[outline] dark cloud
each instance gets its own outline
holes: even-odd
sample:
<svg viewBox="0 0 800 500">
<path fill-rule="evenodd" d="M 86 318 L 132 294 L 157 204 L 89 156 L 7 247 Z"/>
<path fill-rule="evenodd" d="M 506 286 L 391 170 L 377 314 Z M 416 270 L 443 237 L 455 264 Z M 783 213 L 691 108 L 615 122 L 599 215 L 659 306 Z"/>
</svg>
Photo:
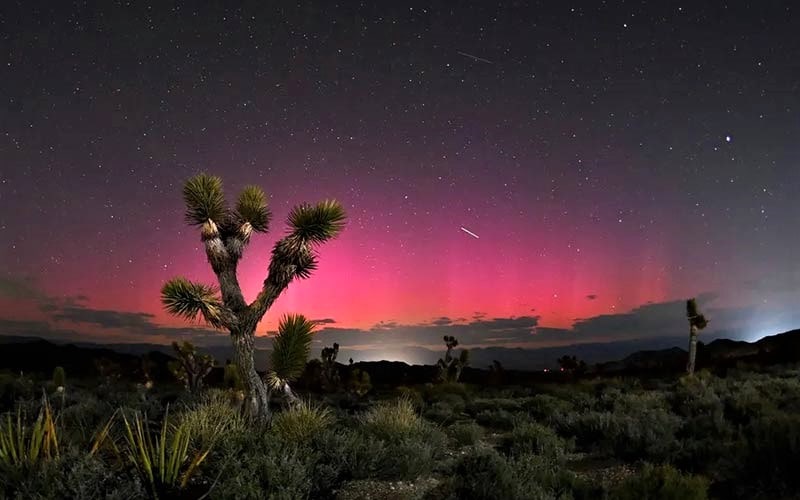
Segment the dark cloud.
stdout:
<svg viewBox="0 0 800 500">
<path fill-rule="evenodd" d="M 336 322 L 334 319 L 330 318 L 324 318 L 320 319 L 314 319 L 310 321 L 318 325 L 335 324 Z"/>
<path fill-rule="evenodd" d="M 155 326 L 152 322 L 153 315 L 148 313 L 130 312 L 125 312 L 110 310 L 102 310 L 73 306 L 68 306 L 60 309 L 52 315 L 53 319 L 59 321 L 69 321 L 77 323 L 83 323 L 94 324 L 104 328 L 117 328 L 137 330 L 144 330 Z"/>
<path fill-rule="evenodd" d="M 590 300 L 595 300 L 599 297 L 595 294 L 589 294 L 585 296 L 586 299 L 592 301 Z"/>
</svg>

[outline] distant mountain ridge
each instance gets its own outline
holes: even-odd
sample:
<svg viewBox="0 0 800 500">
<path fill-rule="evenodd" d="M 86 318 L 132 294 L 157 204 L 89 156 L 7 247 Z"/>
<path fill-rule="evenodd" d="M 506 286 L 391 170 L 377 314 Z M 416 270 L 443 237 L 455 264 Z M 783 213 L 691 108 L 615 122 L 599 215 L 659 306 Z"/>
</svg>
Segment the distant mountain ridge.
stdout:
<svg viewBox="0 0 800 500">
<path fill-rule="evenodd" d="M 592 371 L 598 373 L 674 372 L 682 370 L 686 360 L 686 352 L 683 348 L 687 341 L 685 337 L 662 337 L 664 338 L 627 340 L 604 343 L 591 343 L 533 349 L 491 347 L 471 349 L 471 370 L 485 370 L 497 359 L 506 370 L 535 372 L 556 367 L 556 359 L 564 355 L 575 356 L 593 367 Z M 173 353 L 170 345 L 140 343 L 136 344 L 100 344 L 76 342 L 55 342 L 34 337 L 0 336 L 0 369 L 48 372 L 58 364 L 73 373 L 84 373 L 99 359 L 110 361 L 131 370 L 141 370 L 141 357 L 145 356 L 159 365 L 165 365 Z M 800 361 L 800 329 L 762 338 L 755 343 L 720 338 L 699 346 L 698 367 L 713 365 L 732 365 L 738 362 L 771 363 Z M 416 361 L 413 365 L 434 365 L 443 353 L 419 347 L 412 347 L 392 352 Z M 342 348 L 338 360 L 345 364 L 352 356 L 359 364 L 370 365 L 380 362 L 381 350 L 355 351 Z M 199 346 L 200 350 L 213 355 L 220 365 L 233 356 L 230 346 L 223 345 Z M 257 369 L 266 370 L 270 350 L 258 349 L 256 356 Z M 315 348 L 310 355 L 312 359 L 320 356 Z M 392 362 L 392 366 L 398 365 L 412 366 L 403 362 Z"/>
</svg>

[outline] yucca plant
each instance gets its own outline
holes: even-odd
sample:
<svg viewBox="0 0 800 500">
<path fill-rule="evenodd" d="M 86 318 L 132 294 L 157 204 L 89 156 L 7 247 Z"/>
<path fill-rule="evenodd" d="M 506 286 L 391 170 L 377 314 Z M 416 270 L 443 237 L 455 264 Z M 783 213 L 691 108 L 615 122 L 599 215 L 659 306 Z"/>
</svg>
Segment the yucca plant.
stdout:
<svg viewBox="0 0 800 500">
<path fill-rule="evenodd" d="M 282 391 L 291 404 L 298 403 L 298 398 L 294 394 L 289 384 L 302 375 L 306 365 L 312 341 L 312 334 L 315 324 L 307 319 L 302 315 L 288 314 L 281 319 L 277 333 L 273 340 L 273 348 L 271 356 L 271 366 L 267 379 L 271 388 Z"/>
<path fill-rule="evenodd" d="M 269 418 L 269 389 L 255 370 L 254 359 L 255 329 L 267 311 L 293 280 L 308 278 L 317 266 L 317 246 L 334 238 L 343 230 L 346 217 L 341 204 L 335 201 L 324 201 L 315 205 L 303 204 L 296 206 L 290 213 L 288 219 L 289 233 L 275 243 L 263 287 L 255 299 L 248 304 L 244 298 L 237 278 L 237 266 L 253 232 L 267 233 L 271 216 L 264 193 L 258 186 L 248 186 L 240 193 L 235 208 L 231 209 L 226 205 L 220 177 L 201 174 L 187 180 L 183 190 L 183 196 L 186 207 L 186 221 L 191 225 L 199 227 L 207 258 L 217 278 L 219 289 L 177 277 L 166 283 L 162 289 L 162 303 L 168 312 L 186 318 L 200 317 L 212 326 L 230 331 L 234 352 L 234 360 L 248 393 L 250 410 L 256 415 Z"/>
<path fill-rule="evenodd" d="M 164 417 L 159 434 L 154 435 L 150 430 L 148 421 L 137 411 L 130 420 L 123 412 L 124 436 L 125 440 L 123 454 L 148 486 L 154 498 L 170 498 L 178 491 L 185 488 L 211 451 L 211 447 L 194 451 L 191 450 L 191 434 L 184 425 L 170 426 L 168 414 Z"/>
<path fill-rule="evenodd" d="M 30 469 L 59 456 L 58 434 L 55 419 L 48 400 L 44 397 L 42 407 L 36 420 L 30 426 L 26 422 L 22 412 L 19 408 L 14 419 L 7 413 L 4 424 L 0 426 L 0 463 L 4 468 L 15 469 Z"/>
</svg>

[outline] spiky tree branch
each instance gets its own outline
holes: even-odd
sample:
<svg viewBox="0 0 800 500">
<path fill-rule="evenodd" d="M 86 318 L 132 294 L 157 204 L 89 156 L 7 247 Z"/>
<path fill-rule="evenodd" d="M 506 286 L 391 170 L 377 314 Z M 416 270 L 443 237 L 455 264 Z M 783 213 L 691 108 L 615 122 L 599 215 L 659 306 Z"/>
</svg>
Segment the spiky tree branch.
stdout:
<svg viewBox="0 0 800 500">
<path fill-rule="evenodd" d="M 315 205 L 302 204 L 292 210 L 287 221 L 291 229 L 290 233 L 276 243 L 273 249 L 267 277 L 264 282 L 262 290 L 250 306 L 249 311 L 252 316 L 260 319 L 276 299 L 294 279 L 307 279 L 317 267 L 317 246 L 339 235 L 343 228 L 346 218 L 342 205 L 335 201 L 327 200 Z"/>
<path fill-rule="evenodd" d="M 199 315 L 210 325 L 216 328 L 231 328 L 236 326 L 238 320 L 229 308 L 225 306 L 217 294 L 217 289 L 212 286 L 192 282 L 182 277 L 176 277 L 164 284 L 161 291 L 162 303 L 168 313 L 194 321 Z"/>
</svg>

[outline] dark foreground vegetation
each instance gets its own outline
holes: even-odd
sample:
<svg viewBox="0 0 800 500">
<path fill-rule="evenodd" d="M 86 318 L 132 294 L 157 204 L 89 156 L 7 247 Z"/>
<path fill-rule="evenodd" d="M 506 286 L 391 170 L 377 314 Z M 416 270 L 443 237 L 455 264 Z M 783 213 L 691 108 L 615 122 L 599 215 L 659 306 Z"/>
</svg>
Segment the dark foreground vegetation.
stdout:
<svg viewBox="0 0 800 500">
<path fill-rule="evenodd" d="M 370 386 L 369 377 L 351 377 L 342 365 L 337 386 L 298 391 L 301 403 L 275 400 L 272 422 L 248 420 L 236 372 L 231 370 L 193 394 L 174 382 L 137 383 L 111 371 L 90 380 L 73 380 L 62 369 L 46 377 L 9 373 L 0 376 L 0 498 L 232 498 L 531 499 L 606 498 L 617 499 L 796 498 L 800 495 L 800 375 L 797 365 L 774 366 L 767 369 L 728 370 L 724 377 L 701 371 L 692 376 L 656 379 L 595 377 L 523 386 L 479 385 L 444 382 L 401 387 Z"/>
</svg>

